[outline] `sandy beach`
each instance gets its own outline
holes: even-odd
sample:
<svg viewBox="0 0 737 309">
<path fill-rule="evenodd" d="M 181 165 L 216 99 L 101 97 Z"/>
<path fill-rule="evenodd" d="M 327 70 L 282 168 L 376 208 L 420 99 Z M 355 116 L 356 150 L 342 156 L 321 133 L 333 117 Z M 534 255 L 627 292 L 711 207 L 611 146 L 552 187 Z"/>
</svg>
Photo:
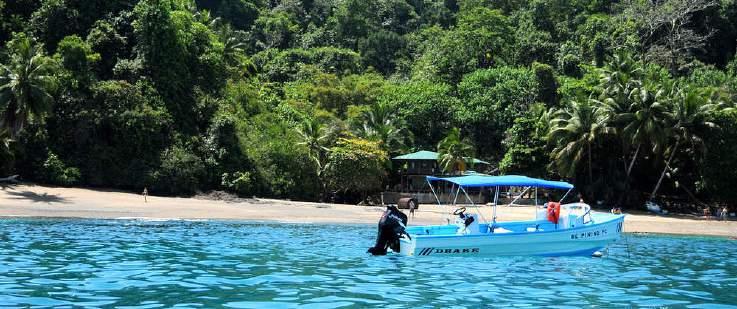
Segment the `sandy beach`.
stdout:
<svg viewBox="0 0 737 309">
<path fill-rule="evenodd" d="M 0 193 L 0 217 L 50 217 L 73 218 L 128 219 L 199 219 L 244 220 L 302 223 L 376 224 L 384 208 L 379 207 L 303 202 L 256 198 L 235 202 L 194 198 L 158 197 L 150 195 L 145 203 L 142 195 L 124 192 L 75 188 L 60 188 L 35 185 L 19 185 L 1 188 Z M 637 233 L 656 233 L 737 237 L 737 221 L 727 221 L 707 220 L 699 218 L 658 216 L 641 213 L 629 213 L 625 220 L 625 231 Z M 415 217 L 410 220 L 410 225 L 433 224 L 445 223 L 453 208 L 435 205 L 421 205 Z M 497 215 L 500 221 L 523 220 L 534 217 L 534 207 L 517 207 L 499 206 Z M 480 207 L 481 215 L 488 219 L 492 216 L 490 207 Z"/>
</svg>

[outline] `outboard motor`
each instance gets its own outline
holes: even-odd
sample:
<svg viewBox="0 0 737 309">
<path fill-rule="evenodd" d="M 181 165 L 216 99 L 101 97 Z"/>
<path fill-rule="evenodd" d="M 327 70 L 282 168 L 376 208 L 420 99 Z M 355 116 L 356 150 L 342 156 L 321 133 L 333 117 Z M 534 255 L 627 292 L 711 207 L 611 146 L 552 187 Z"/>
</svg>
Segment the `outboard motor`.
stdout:
<svg viewBox="0 0 737 309">
<path fill-rule="evenodd" d="M 400 252 L 400 247 L 399 240 L 403 234 L 409 236 L 405 230 L 407 222 L 407 216 L 399 210 L 396 206 L 389 205 L 383 214 L 378 224 L 378 232 L 376 242 L 374 247 L 369 248 L 367 252 L 376 255 L 386 255 L 388 247 L 390 248 L 395 252 Z"/>
</svg>

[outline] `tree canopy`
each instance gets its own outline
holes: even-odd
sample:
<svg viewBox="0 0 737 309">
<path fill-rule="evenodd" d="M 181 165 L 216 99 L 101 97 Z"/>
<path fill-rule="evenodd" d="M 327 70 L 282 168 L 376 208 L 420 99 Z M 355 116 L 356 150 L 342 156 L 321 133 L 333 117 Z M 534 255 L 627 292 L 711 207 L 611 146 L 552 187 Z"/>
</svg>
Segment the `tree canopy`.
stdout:
<svg viewBox="0 0 737 309">
<path fill-rule="evenodd" d="M 737 182 L 737 176 L 729 170 L 737 160 L 731 153 L 737 131 L 733 109 L 737 92 L 737 2 L 705 0 L 624 1 L 348 0 L 344 1 L 174 0 L 90 1 L 76 0 L 0 1 L 0 172 L 18 174 L 30 180 L 62 185 L 85 185 L 139 190 L 147 186 L 153 194 L 185 195 L 207 190 L 227 190 L 239 194 L 315 200 L 334 198 L 354 202 L 389 186 L 397 177 L 388 157 L 419 150 L 440 150 L 442 164 L 449 173 L 476 167 L 465 166 L 465 157 L 476 157 L 492 163 L 489 170 L 550 178 L 567 178 L 591 199 L 610 205 L 637 206 L 647 199 L 697 199 L 711 203 L 737 203 L 737 196 L 724 185 Z"/>
</svg>

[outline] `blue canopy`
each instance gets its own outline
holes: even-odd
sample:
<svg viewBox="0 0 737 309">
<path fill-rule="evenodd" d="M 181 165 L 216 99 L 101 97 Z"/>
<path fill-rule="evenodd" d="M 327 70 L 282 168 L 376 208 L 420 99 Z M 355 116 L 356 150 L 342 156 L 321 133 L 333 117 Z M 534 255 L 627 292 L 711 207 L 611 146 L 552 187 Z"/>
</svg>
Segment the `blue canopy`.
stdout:
<svg viewBox="0 0 737 309">
<path fill-rule="evenodd" d="M 573 188 L 573 185 L 569 183 L 561 181 L 552 181 L 516 175 L 493 176 L 471 175 L 472 176 L 448 177 L 441 177 L 427 176 L 428 181 L 447 181 L 463 187 L 483 187 L 506 186 L 528 186 L 555 189 L 569 189 Z"/>
</svg>

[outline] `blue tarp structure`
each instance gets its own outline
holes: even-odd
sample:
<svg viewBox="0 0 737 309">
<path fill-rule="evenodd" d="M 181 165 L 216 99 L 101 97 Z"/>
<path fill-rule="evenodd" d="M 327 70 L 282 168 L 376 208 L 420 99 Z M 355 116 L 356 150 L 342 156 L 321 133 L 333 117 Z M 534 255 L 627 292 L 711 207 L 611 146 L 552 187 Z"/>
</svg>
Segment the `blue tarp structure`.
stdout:
<svg viewBox="0 0 737 309">
<path fill-rule="evenodd" d="M 573 188 L 573 185 L 569 183 L 561 181 L 552 181 L 516 175 L 492 176 L 470 175 L 472 176 L 448 177 L 441 177 L 427 176 L 428 181 L 447 181 L 463 187 L 484 187 L 507 186 L 515 186 L 524 187 L 528 186 L 555 189 L 569 189 Z"/>
</svg>

